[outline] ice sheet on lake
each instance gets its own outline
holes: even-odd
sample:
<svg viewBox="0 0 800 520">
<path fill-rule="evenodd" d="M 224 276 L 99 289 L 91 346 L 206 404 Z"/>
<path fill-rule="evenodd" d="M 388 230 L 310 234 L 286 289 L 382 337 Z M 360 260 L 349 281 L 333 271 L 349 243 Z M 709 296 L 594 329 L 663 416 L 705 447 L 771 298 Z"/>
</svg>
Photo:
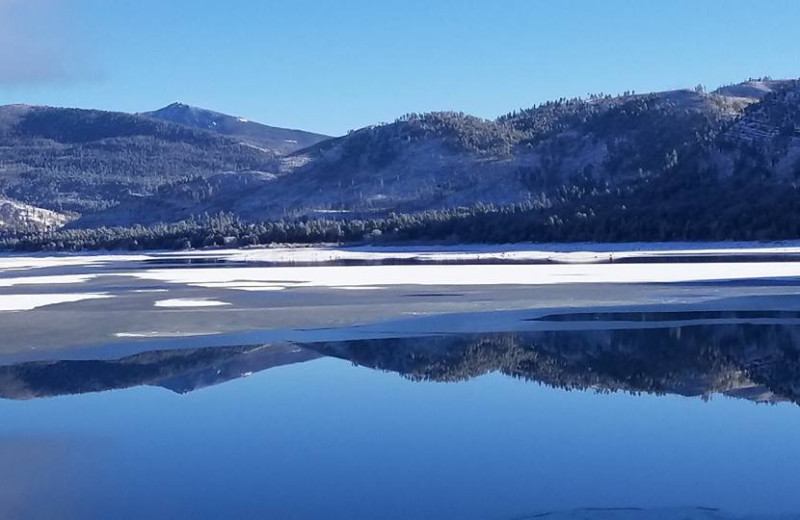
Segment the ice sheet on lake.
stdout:
<svg viewBox="0 0 800 520">
<path fill-rule="evenodd" d="M 120 338 L 180 338 L 202 336 L 207 336 L 215 333 L 212 332 L 185 332 L 175 331 L 173 332 L 149 331 L 147 332 L 119 332 L 114 334 L 115 337 Z"/>
<path fill-rule="evenodd" d="M 606 262 L 611 258 L 618 260 L 634 257 L 652 258 L 657 257 L 760 254 L 800 254 L 800 241 L 776 242 L 701 242 L 601 244 L 593 243 L 549 244 L 520 243 L 514 244 L 477 244 L 410 246 L 304 247 L 270 247 L 243 249 L 213 249 L 194 251 L 168 251 L 141 253 L 68 253 L 0 256 L 0 272 L 45 268 L 101 266 L 112 264 L 189 259 L 215 259 L 231 262 L 263 262 L 308 264 L 354 260 L 361 261 L 412 260 L 423 262 L 454 261 L 458 262 L 502 260 L 518 262 L 539 261 L 574 263 Z"/>
<path fill-rule="evenodd" d="M 0 256 L 0 272 L 5 271 L 66 267 L 73 267 L 99 265 L 114 262 L 127 261 L 131 262 L 148 260 L 152 255 L 141 254 L 133 255 L 127 254 L 65 253 L 63 254 L 44 256 L 40 255 L 26 256 L 13 255 L 5 256 Z"/>
<path fill-rule="evenodd" d="M 497 260 L 518 262 L 531 261 L 543 261 L 573 263 L 605 262 L 610 259 L 619 260 L 636 257 L 645 258 L 684 256 L 701 256 L 735 254 L 800 254 L 800 241 L 763 243 L 750 242 L 660 243 L 595 244 L 591 243 L 561 244 L 503 244 L 499 245 L 471 244 L 448 246 L 412 246 L 316 247 L 272 248 L 216 251 L 217 255 L 230 261 L 251 262 L 300 263 L 320 263 L 346 261 L 414 260 L 420 262 L 440 262 L 445 261 L 460 262 Z"/>
<path fill-rule="evenodd" d="M 32 310 L 37 308 L 60 303 L 70 303 L 95 299 L 112 298 L 111 295 L 104 293 L 61 293 L 59 294 L 8 294 L 0 296 L 0 311 L 19 311 Z"/>
<path fill-rule="evenodd" d="M 582 283 L 664 283 L 738 280 L 768 278 L 787 278 L 800 276 L 800 262 L 761 262 L 757 263 L 604 264 L 510 265 L 409 265 L 296 267 L 155 269 L 126 273 L 130 276 L 162 282 L 184 284 L 203 288 L 242 287 L 258 285 L 296 287 L 348 287 L 414 285 L 447 285 L 452 286 L 475 285 L 536 285 Z"/>
<path fill-rule="evenodd" d="M 208 299 L 199 299 L 180 298 L 155 301 L 155 307 L 169 308 L 184 308 L 207 307 L 212 307 L 227 306 L 231 303 Z"/>
<path fill-rule="evenodd" d="M 87 275 L 65 275 L 43 276 L 32 276 L 8 278 L 0 278 L 0 287 L 11 287 L 21 285 L 50 285 L 79 284 L 93 279 L 96 275 L 89 274 Z"/>
<path fill-rule="evenodd" d="M 127 277 L 207 289 L 229 289 L 252 292 L 273 292 L 296 288 L 328 288 L 352 291 L 404 285 L 440 286 L 541 285 L 583 283 L 669 283 L 786 278 L 800 277 L 800 242 L 779 243 L 638 244 L 472 245 L 417 247 L 307 247 L 179 252 L 156 252 L 144 254 L 98 254 L 0 257 L 0 289 L 19 286 L 72 285 L 95 281 L 99 277 Z M 684 255 L 799 254 L 799 261 L 668 263 L 671 255 Z M 388 259 L 402 260 L 415 259 L 414 264 L 394 265 L 323 265 L 347 260 L 383 261 Z M 648 263 L 607 263 L 611 254 L 617 259 L 634 256 L 651 256 L 665 259 L 663 264 L 651 258 Z M 225 304 L 203 302 L 176 305 L 182 307 L 195 307 Z M 534 263 L 480 263 L 488 260 L 530 261 Z M 137 292 L 166 290 L 140 287 L 130 289 Z M 220 264 L 208 265 L 207 260 L 226 262 L 223 269 Z M 34 268 L 49 268 L 39 277 Z M 280 266 L 264 267 L 261 262 L 275 263 Z M 443 266 L 442 261 L 464 262 Z M 166 261 L 170 267 L 153 267 Z M 202 262 L 189 264 L 193 258 Z"/>
</svg>

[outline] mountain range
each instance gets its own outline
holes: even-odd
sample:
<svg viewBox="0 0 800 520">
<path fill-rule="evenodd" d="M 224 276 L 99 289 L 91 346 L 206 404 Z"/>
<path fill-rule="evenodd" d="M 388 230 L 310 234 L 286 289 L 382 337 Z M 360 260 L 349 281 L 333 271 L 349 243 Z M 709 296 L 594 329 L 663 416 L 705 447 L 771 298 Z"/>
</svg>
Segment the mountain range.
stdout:
<svg viewBox="0 0 800 520">
<path fill-rule="evenodd" d="M 182 394 L 280 366 L 310 362 L 323 357 L 338 358 L 358 366 L 398 374 L 410 380 L 449 383 L 459 382 L 494 373 L 563 389 L 692 396 L 707 398 L 716 393 L 757 402 L 789 402 L 800 404 L 798 385 L 797 326 L 781 324 L 761 325 L 740 323 L 631 329 L 561 330 L 542 332 L 488 333 L 295 344 L 252 345 L 148 352 L 114 360 L 52 361 L 0 366 L 0 398 L 25 399 L 110 390 L 144 385 L 159 386 Z"/>
<path fill-rule="evenodd" d="M 594 95 L 579 99 L 561 99 L 487 120 L 461 113 L 443 112 L 405 115 L 390 123 L 371 126 L 334 138 L 307 132 L 277 128 L 178 103 L 153 112 L 137 114 L 13 105 L 0 108 L 0 197 L 63 215 L 58 222 L 75 229 L 172 223 L 206 214 L 230 213 L 247 222 L 304 219 L 364 220 L 472 208 L 482 213 L 535 212 L 537 221 L 526 226 L 524 239 L 559 238 L 529 231 L 537 226 L 555 226 L 566 239 L 583 232 L 583 238 L 615 238 L 601 231 L 623 217 L 661 215 L 660 238 L 678 237 L 690 222 L 679 217 L 694 210 L 704 211 L 767 206 L 776 195 L 781 206 L 793 207 L 800 162 L 800 81 L 760 78 L 706 92 L 702 87 L 646 94 Z M 3 220 L 6 230 L 30 229 L 30 219 L 26 224 Z M 724 228 L 707 231 L 727 238 Z M 755 238 L 773 231 L 754 230 Z"/>
</svg>

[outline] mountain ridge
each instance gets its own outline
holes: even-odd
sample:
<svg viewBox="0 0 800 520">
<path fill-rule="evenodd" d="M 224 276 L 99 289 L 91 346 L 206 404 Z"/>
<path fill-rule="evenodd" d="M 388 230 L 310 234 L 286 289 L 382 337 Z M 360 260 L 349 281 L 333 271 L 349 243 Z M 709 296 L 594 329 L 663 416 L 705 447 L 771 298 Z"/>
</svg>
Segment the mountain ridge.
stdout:
<svg viewBox="0 0 800 520">
<path fill-rule="evenodd" d="M 456 112 L 437 112 L 405 115 L 392 123 L 369 126 L 294 152 L 288 157 L 298 164 L 285 169 L 287 174 L 253 185 L 248 193 L 225 192 L 225 186 L 219 186 L 215 199 L 201 207 L 204 213 L 230 212 L 249 221 L 325 216 L 372 216 L 379 218 L 393 212 L 408 213 L 481 204 L 505 205 L 539 201 L 545 206 L 559 189 L 589 182 L 606 189 L 664 173 L 679 160 L 711 142 L 752 105 L 759 104 L 766 95 L 790 84 L 782 81 L 757 82 L 758 88 L 742 86 L 735 96 L 722 95 L 733 87 L 708 93 L 700 89 L 682 89 L 656 93 L 615 96 L 593 96 L 588 99 L 558 100 L 488 120 Z M 77 224 L 91 227 L 101 220 L 117 225 L 156 224 L 149 216 L 158 214 L 160 219 L 176 221 L 193 216 L 192 202 L 174 191 L 159 199 L 137 199 Z M 154 208 L 166 203 L 177 208 L 172 217 L 148 209 L 150 202 Z M 130 220 L 130 215 L 140 215 L 139 221 Z M 181 193 L 192 192 L 189 183 Z M 234 187 L 239 183 L 234 177 L 229 177 Z"/>
<path fill-rule="evenodd" d="M 478 208 L 470 238 L 484 240 L 473 231 L 506 216 L 490 214 L 497 208 L 501 213 L 525 216 L 508 229 L 528 226 L 512 235 L 507 232 L 491 236 L 530 240 L 610 237 L 604 230 L 634 207 L 637 219 L 661 218 L 647 224 L 647 231 L 626 231 L 619 239 L 693 239 L 698 234 L 687 231 L 684 217 L 693 211 L 706 212 L 705 219 L 715 218 L 706 208 L 728 204 L 749 214 L 748 194 L 758 194 L 758 207 L 768 207 L 770 197 L 779 196 L 781 207 L 791 207 L 795 182 L 800 176 L 800 87 L 797 80 L 771 80 L 762 78 L 707 91 L 701 87 L 643 94 L 601 95 L 552 101 L 487 120 L 456 111 L 405 115 L 388 124 L 373 125 L 284 154 L 266 151 L 219 133 L 138 115 L 74 111 L 58 112 L 86 125 L 32 125 L 27 114 L 41 109 L 17 106 L 0 108 L 0 153 L 4 128 L 38 130 L 21 148 L 6 147 L 13 155 L 29 145 L 47 174 L 55 169 L 54 179 L 39 178 L 35 168 L 20 175 L 27 182 L 34 178 L 49 187 L 50 199 L 9 184 L 8 175 L 0 175 L 0 194 L 47 209 L 75 211 L 83 215 L 69 226 L 83 228 L 173 223 L 203 215 L 230 214 L 251 223 L 289 219 L 373 219 L 377 223 L 394 215 L 447 213 L 454 226 L 468 224 L 453 210 Z M 75 146 L 76 136 L 68 132 L 79 133 L 88 150 L 115 148 L 120 152 L 103 155 L 110 177 L 93 171 L 81 175 L 80 163 L 65 187 L 53 157 L 44 156 L 36 146 L 47 139 L 65 147 Z M 64 198 L 68 187 L 78 197 L 90 194 L 99 200 L 95 203 L 48 205 L 52 199 Z M 113 161 L 123 156 L 143 164 L 141 177 L 119 172 L 130 166 Z M 150 172 L 146 161 L 174 160 L 168 175 Z M 699 237 L 722 239 L 731 238 L 709 221 Z M 763 230 L 740 238 L 772 237 L 773 232 Z M 123 132 L 104 119 L 127 122 Z M 139 128 L 153 128 L 154 138 L 141 135 Z M 733 215 L 722 229 L 734 229 Z M 112 194 L 104 198 L 100 185 Z M 88 124 L 94 117 L 104 125 Z"/>
<path fill-rule="evenodd" d="M 149 118 L 168 121 L 190 127 L 209 131 L 237 139 L 254 146 L 261 147 L 284 154 L 292 152 L 330 138 L 330 136 L 296 129 L 283 128 L 266 125 L 243 118 L 222 113 L 178 102 L 175 102 L 158 110 L 136 114 Z"/>
<path fill-rule="evenodd" d="M 248 170 L 277 170 L 279 166 L 278 154 L 244 145 L 230 138 L 205 131 L 125 113 L 93 110 L 12 105 L 0 107 L 0 195 L 54 211 L 72 211 L 85 215 L 114 205 L 130 194 L 150 194 L 163 184 L 196 175 L 205 176 L 225 171 Z"/>
</svg>

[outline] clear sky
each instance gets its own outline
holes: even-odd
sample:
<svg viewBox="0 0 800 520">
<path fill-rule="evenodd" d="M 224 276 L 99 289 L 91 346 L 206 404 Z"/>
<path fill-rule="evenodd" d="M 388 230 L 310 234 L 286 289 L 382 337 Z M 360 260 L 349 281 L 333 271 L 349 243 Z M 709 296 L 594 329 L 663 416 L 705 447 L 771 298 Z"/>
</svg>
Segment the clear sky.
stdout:
<svg viewBox="0 0 800 520">
<path fill-rule="evenodd" d="M 488 118 L 551 99 L 597 92 L 650 91 L 703 84 L 710 88 L 755 76 L 800 77 L 800 0 L 787 0 L 287 0 L 0 0 L 0 104 L 25 103 L 132 111 L 152 110 L 177 100 L 271 124 L 335 134 L 411 112 L 455 109 Z"/>
</svg>

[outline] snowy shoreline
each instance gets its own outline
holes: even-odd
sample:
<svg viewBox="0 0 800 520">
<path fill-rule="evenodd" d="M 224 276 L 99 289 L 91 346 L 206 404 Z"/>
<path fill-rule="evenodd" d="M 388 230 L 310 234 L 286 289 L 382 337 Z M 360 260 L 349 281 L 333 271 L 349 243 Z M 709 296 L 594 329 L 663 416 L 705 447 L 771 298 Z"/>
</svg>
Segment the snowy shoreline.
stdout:
<svg viewBox="0 0 800 520">
<path fill-rule="evenodd" d="M 0 311 L 18 311 L 100 297 L 117 299 L 98 290 L 73 291 L 76 286 L 87 286 L 102 277 L 136 279 L 160 284 L 156 290 L 172 292 L 180 287 L 261 293 L 305 289 L 322 289 L 348 291 L 378 290 L 401 286 L 533 286 L 572 284 L 651 284 L 700 283 L 774 279 L 800 279 L 800 241 L 773 243 L 694 243 L 689 249 L 685 243 L 661 244 L 574 244 L 493 246 L 469 245 L 442 247 L 303 247 L 130 254 L 61 254 L 53 256 L 0 256 L 0 295 Z M 226 306 L 225 300 L 218 302 L 165 298 L 154 306 L 161 308 Z M 26 292 L 36 287 L 47 288 L 51 294 L 13 294 L 21 290 Z"/>
<path fill-rule="evenodd" d="M 89 265 L 108 262 L 140 262 L 183 259 L 215 260 L 231 262 L 312 263 L 324 263 L 342 261 L 417 260 L 421 262 L 506 260 L 511 261 L 547 261 L 573 263 L 590 263 L 631 258 L 668 258 L 685 256 L 800 255 L 800 240 L 770 242 L 696 242 L 640 243 L 544 243 L 429 245 L 395 245 L 381 246 L 369 245 L 349 246 L 327 245 L 322 246 L 284 245 L 272 247 L 170 251 L 117 252 L 113 251 L 75 252 L 0 253 L 0 270 Z"/>
</svg>

